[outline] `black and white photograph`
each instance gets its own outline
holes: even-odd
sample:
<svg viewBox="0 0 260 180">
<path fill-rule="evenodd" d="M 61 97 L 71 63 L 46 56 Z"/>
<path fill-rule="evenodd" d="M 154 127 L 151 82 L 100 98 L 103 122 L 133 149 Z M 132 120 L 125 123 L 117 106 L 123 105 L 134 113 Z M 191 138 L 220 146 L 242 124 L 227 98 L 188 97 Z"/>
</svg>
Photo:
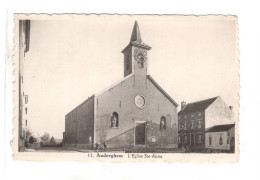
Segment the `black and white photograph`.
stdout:
<svg viewBox="0 0 260 180">
<path fill-rule="evenodd" d="M 17 14 L 15 18 L 16 68 L 15 99 L 16 107 L 15 132 L 13 145 L 14 159 L 43 158 L 50 155 L 49 159 L 66 154 L 64 158 L 77 156 L 84 157 L 86 161 L 108 159 L 112 161 L 176 161 L 181 158 L 186 161 L 198 159 L 202 162 L 236 162 L 239 154 L 238 147 L 239 143 L 238 134 L 239 89 L 238 30 L 236 16 L 180 16 L 170 15 L 166 16 L 148 15 L 55 15 L 51 16 L 43 15 L 29 15 Z M 209 154 L 211 158 L 198 158 Z"/>
</svg>

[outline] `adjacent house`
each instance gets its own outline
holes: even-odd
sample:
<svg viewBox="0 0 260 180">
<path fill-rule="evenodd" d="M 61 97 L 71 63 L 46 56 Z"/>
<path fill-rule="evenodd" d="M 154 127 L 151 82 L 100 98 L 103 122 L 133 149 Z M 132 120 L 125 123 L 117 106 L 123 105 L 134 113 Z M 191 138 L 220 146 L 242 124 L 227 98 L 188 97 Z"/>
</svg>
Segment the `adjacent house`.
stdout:
<svg viewBox="0 0 260 180">
<path fill-rule="evenodd" d="M 205 137 L 205 147 L 206 149 L 217 150 L 224 150 L 232 152 L 234 152 L 235 148 L 235 124 L 226 124 L 224 125 L 218 125 L 211 127 L 206 130 Z"/>
<path fill-rule="evenodd" d="M 222 98 L 218 96 L 219 97 L 215 97 L 199 101 L 186 104 L 185 102 L 181 102 L 181 109 L 178 114 L 178 145 L 181 149 L 181 147 L 189 147 L 192 149 L 205 149 L 205 141 L 206 141 L 205 137 L 206 129 L 212 127 L 216 125 L 230 124 L 234 123 L 234 118 L 232 108 L 232 106 L 226 105 Z"/>
</svg>

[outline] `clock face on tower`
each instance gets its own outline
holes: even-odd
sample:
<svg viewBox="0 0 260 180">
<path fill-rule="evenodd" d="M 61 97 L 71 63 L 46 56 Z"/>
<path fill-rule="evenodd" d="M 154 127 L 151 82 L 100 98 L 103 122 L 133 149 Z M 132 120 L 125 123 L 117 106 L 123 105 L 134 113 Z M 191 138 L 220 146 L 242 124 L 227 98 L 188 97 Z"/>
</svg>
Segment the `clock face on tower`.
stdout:
<svg viewBox="0 0 260 180">
<path fill-rule="evenodd" d="M 145 50 L 139 49 L 135 49 L 134 53 L 134 57 L 137 62 L 138 68 L 143 68 L 144 66 L 144 64 L 146 60 L 147 56 L 147 52 Z"/>
<path fill-rule="evenodd" d="M 140 108 L 144 107 L 145 103 L 145 98 L 141 95 L 136 95 L 135 100 L 135 105 L 139 108 Z"/>
</svg>

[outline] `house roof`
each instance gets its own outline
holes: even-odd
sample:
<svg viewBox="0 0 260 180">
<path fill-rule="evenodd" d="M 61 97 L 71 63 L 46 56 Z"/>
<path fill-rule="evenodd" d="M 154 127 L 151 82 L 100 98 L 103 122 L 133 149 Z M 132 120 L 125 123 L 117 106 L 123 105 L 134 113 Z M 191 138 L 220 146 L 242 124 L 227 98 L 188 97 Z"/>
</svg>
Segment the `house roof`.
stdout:
<svg viewBox="0 0 260 180">
<path fill-rule="evenodd" d="M 219 96 L 207 99 L 200 101 L 190 103 L 189 102 L 183 110 L 179 111 L 178 115 L 179 113 L 179 115 L 189 113 L 200 111 L 207 109 L 207 107 L 211 105 L 218 97 Z"/>
<path fill-rule="evenodd" d="M 234 124 L 226 124 L 222 125 L 218 125 L 211 127 L 206 130 L 206 132 L 220 132 L 227 131 L 236 125 Z"/>
<path fill-rule="evenodd" d="M 167 99 L 171 102 L 177 107 L 179 105 L 165 92 L 153 78 L 149 75 L 147 75 L 147 79 L 149 79 L 160 92 L 165 95 Z"/>
</svg>

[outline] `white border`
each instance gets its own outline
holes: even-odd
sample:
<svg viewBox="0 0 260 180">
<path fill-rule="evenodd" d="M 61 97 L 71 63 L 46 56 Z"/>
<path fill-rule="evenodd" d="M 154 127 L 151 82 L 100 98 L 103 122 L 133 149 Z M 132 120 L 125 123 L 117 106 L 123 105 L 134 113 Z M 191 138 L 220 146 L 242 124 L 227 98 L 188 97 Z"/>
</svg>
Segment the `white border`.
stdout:
<svg viewBox="0 0 260 180">
<path fill-rule="evenodd" d="M 224 164 L 213 164 L 175 163 L 171 164 L 161 163 L 156 164 L 148 163 L 129 164 L 93 163 L 58 162 L 52 163 L 42 163 L 14 162 L 11 156 L 12 152 L 8 142 L 12 139 L 12 125 L 10 121 L 12 109 L 12 102 L 10 102 L 10 93 L 4 96 L 4 90 L 10 91 L 10 85 L 12 81 L 10 76 L 12 71 L 9 63 L 6 72 L 7 79 L 5 84 L 4 66 L 5 68 L 4 56 L 9 58 L 11 54 L 4 55 L 5 47 L 5 42 L 9 48 L 13 40 L 7 39 L 7 42 L 1 41 L 1 45 L 0 49 L 2 57 L 0 66 L 1 84 L 1 106 L 0 110 L 2 119 L 5 119 L 5 123 L 1 120 L 1 127 L 5 127 L 5 136 L 4 142 L 5 148 L 1 148 L 1 155 L 4 149 L 6 154 L 0 159 L 5 159 L 5 168 L 1 168 L 4 172 L 6 176 L 1 175 L 0 179 L 29 179 L 59 179 L 100 179 L 106 177 L 106 179 L 134 179 L 138 178 L 153 179 L 168 179 L 172 178 L 191 179 L 245 179 L 250 176 L 250 179 L 260 179 L 260 154 L 259 128 L 260 124 L 259 117 L 254 115 L 259 111 L 260 103 L 260 88 L 259 83 L 260 74 L 259 70 L 260 64 L 260 53 L 259 55 L 260 43 L 259 3 L 257 0 L 249 1 L 224 0 L 212 1 L 206 1 L 202 0 L 194 1 L 180 1 L 177 3 L 173 1 L 151 1 L 147 2 L 135 0 L 125 2 L 121 7 L 119 2 L 107 1 L 102 2 L 96 1 L 89 2 L 83 1 L 80 3 L 75 1 L 65 2 L 47 0 L 43 1 L 26 1 L 10 0 L 1 5 L 1 27 L 5 27 L 5 21 L 8 20 L 9 29 L 6 33 L 4 28 L 1 28 L 1 39 L 5 39 L 5 34 L 10 38 L 12 30 L 11 26 L 12 17 L 9 16 L 14 12 L 23 12 L 68 13 L 76 12 L 81 13 L 92 12 L 99 13 L 103 12 L 110 13 L 138 13 L 163 14 L 167 13 L 182 14 L 233 14 L 238 15 L 239 27 L 239 44 L 241 65 L 241 89 L 240 128 L 240 158 L 239 163 L 230 165 Z M 4 135 L 3 129 L 0 134 Z M 5 97 L 5 103 L 2 101 Z"/>
</svg>

